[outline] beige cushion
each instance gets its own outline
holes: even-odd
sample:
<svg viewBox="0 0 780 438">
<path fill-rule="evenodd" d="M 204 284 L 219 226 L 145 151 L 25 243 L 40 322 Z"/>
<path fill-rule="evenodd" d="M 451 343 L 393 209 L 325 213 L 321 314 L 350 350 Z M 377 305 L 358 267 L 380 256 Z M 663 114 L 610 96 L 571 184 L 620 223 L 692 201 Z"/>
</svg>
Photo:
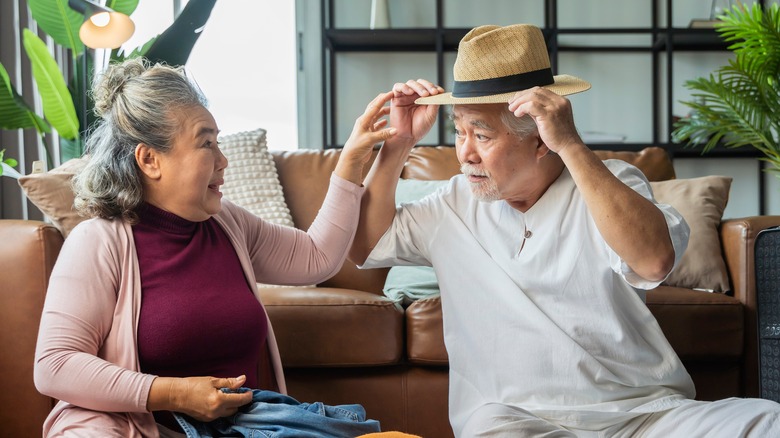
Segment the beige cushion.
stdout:
<svg viewBox="0 0 780 438">
<path fill-rule="evenodd" d="M 286 204 L 274 161 L 267 148 L 266 141 L 266 131 L 262 129 L 220 136 L 220 148 L 228 160 L 228 166 L 225 171 L 224 178 L 225 182 L 221 189 L 226 198 L 267 221 L 287 226 L 294 226 L 290 211 Z"/>
<path fill-rule="evenodd" d="M 657 202 L 671 205 L 679 211 L 690 227 L 691 231 L 688 247 L 678 266 L 670 275 L 664 283 L 665 285 L 695 289 L 703 289 L 719 292 L 730 291 L 728 274 L 722 252 L 718 228 L 728 199 L 732 178 L 723 176 L 708 176 L 697 178 L 650 182 Z"/>
<path fill-rule="evenodd" d="M 47 172 L 27 175 L 20 177 L 19 182 L 27 197 L 43 214 L 49 218 L 54 226 L 66 237 L 75 226 L 86 218 L 79 216 L 73 206 L 74 202 L 74 195 L 71 185 L 72 177 L 85 166 L 86 160 L 82 158 L 74 158 Z"/>
</svg>

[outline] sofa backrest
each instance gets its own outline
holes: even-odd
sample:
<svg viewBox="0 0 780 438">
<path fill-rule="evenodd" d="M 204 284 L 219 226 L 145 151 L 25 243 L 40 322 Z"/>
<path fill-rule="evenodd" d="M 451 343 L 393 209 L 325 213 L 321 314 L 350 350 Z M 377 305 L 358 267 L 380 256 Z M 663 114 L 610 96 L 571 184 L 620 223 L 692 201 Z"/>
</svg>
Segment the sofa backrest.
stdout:
<svg viewBox="0 0 780 438">
<path fill-rule="evenodd" d="M 317 214 L 327 192 L 330 175 L 336 165 L 340 153 L 339 149 L 318 150 L 301 149 L 293 151 L 271 151 L 283 189 L 286 201 L 296 227 L 305 230 L 310 226 Z M 400 177 L 407 179 L 436 180 L 448 179 L 459 173 L 459 164 L 453 147 L 445 146 L 428 147 L 422 146 L 413 149 Z M 649 147 L 637 152 L 623 151 L 595 151 L 601 159 L 615 158 L 624 160 L 638 167 L 652 181 L 666 180 L 675 178 L 674 168 L 668 154 L 661 147 Z M 358 270 L 351 262 L 347 261 L 335 276 L 319 285 L 323 287 L 336 287 L 360 290 L 381 294 L 387 274 L 387 269 Z M 367 165 L 365 169 L 366 174 L 370 166 Z M 371 161 L 376 157 L 375 151 Z"/>
<path fill-rule="evenodd" d="M 407 179 L 430 180 L 439 180 L 448 179 L 460 172 L 460 166 L 453 147 L 445 146 L 435 147 L 417 147 L 413 149 L 402 173 L 401 177 Z M 594 151 L 602 160 L 609 159 L 621 159 L 639 168 L 650 181 L 661 181 L 675 178 L 675 171 L 671 160 L 665 150 L 659 147 L 648 147 L 636 152 L 630 151 L 608 151 L 600 150 Z"/>
</svg>

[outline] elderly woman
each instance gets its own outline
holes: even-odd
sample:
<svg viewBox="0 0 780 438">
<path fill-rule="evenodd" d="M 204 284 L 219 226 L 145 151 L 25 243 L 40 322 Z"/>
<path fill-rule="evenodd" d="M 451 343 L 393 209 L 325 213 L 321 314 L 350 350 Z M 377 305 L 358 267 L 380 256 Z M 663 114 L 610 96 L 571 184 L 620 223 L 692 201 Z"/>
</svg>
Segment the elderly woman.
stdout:
<svg viewBox="0 0 780 438">
<path fill-rule="evenodd" d="M 285 392 L 285 383 L 273 331 L 255 288 L 257 282 L 300 285 L 320 282 L 335 274 L 343 262 L 355 232 L 362 192 L 361 177 L 374 145 L 396 133 L 384 125 L 386 93 L 379 95 L 358 119 L 331 178 L 330 189 L 317 218 L 307 232 L 268 223 L 224 199 L 220 191 L 227 162 L 218 145 L 219 129 L 196 85 L 189 82 L 180 69 L 133 59 L 110 67 L 94 85 L 95 107 L 101 119 L 87 141 L 88 164 L 74 181 L 77 210 L 91 218 L 75 228 L 66 241 L 52 273 L 42 317 L 36 353 L 35 384 L 40 392 L 60 400 L 44 424 L 44 436 L 159 436 L 181 431 L 171 412 L 182 413 L 202 422 L 230 415 L 252 400 L 252 393 L 227 393 L 219 388 L 261 388 Z"/>
</svg>

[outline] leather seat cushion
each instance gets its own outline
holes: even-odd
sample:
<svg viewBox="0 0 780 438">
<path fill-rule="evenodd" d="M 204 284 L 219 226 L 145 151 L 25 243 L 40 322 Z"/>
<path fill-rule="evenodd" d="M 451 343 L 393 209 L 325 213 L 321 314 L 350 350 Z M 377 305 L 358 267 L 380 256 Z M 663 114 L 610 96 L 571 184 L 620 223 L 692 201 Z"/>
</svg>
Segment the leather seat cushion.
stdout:
<svg viewBox="0 0 780 438">
<path fill-rule="evenodd" d="M 744 313 L 742 304 L 733 297 L 722 294 L 697 291 L 689 289 L 662 286 L 647 292 L 647 306 L 656 318 L 669 342 L 682 360 L 715 360 L 720 361 L 739 360 L 744 349 Z M 447 355 L 443 339 L 441 305 L 439 296 L 414 302 L 406 309 L 407 353 L 410 362 L 423 365 L 447 365 Z"/>
<path fill-rule="evenodd" d="M 333 288 L 283 288 L 261 287 L 259 291 L 275 333 L 282 361 L 285 367 L 341 367 L 386 365 L 399 363 L 403 357 L 403 313 L 390 299 L 367 292 Z"/>
</svg>

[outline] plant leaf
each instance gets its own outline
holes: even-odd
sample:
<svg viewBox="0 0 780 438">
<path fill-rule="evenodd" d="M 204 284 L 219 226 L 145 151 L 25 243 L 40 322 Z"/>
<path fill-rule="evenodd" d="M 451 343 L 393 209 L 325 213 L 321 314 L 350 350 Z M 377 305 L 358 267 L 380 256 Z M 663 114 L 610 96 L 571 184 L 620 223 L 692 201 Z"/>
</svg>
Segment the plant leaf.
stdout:
<svg viewBox="0 0 780 438">
<path fill-rule="evenodd" d="M 33 76 L 36 82 L 42 101 L 44 115 L 48 121 L 58 132 L 61 137 L 72 139 L 79 137 L 79 124 L 71 95 L 56 62 L 50 54 L 46 45 L 38 36 L 28 29 L 24 29 L 23 42 L 26 52 L 31 60 Z"/>
<path fill-rule="evenodd" d="M 73 65 L 73 74 L 70 80 L 68 88 L 71 94 L 74 107 L 76 111 L 81 132 L 87 132 L 91 126 L 95 123 L 97 117 L 94 111 L 94 103 L 90 91 L 92 85 L 94 68 L 93 61 L 93 57 L 89 56 L 89 52 L 86 51 L 78 56 Z M 86 121 L 81 119 L 86 115 Z M 83 110 L 86 114 L 81 114 Z M 86 61 L 87 65 L 83 65 Z"/>
<path fill-rule="evenodd" d="M 684 86 L 690 89 L 695 100 L 681 102 L 691 108 L 691 114 L 675 123 L 672 135 L 674 141 L 687 141 L 686 146 L 703 145 L 703 153 L 721 143 L 730 148 L 752 146 L 765 155 L 763 159 L 780 169 L 780 145 L 778 137 L 780 130 L 780 84 L 780 7 L 777 3 L 769 6 L 765 13 L 759 3 L 749 7 L 738 4 L 723 14 L 722 23 L 715 28 L 724 40 L 731 43 L 729 49 L 734 51 L 735 58 L 708 77 L 687 81 Z"/>
<path fill-rule="evenodd" d="M 129 59 L 135 58 L 141 56 L 145 56 L 145 55 L 156 41 L 159 35 L 152 38 L 144 44 L 134 49 L 131 53 L 127 54 L 123 58 L 118 55 L 114 56 L 114 52 L 112 52 L 112 60 Z"/>
<path fill-rule="evenodd" d="M 82 139 L 78 137 L 74 139 L 67 139 L 60 137 L 60 148 L 61 162 L 65 162 L 73 158 L 78 158 L 83 155 L 84 145 Z"/>
<path fill-rule="evenodd" d="M 162 62 L 172 66 L 184 66 L 206 23 L 215 4 L 216 0 L 190 0 L 174 23 L 159 36 L 145 54 L 146 58 L 153 63 Z"/>
<path fill-rule="evenodd" d="M 32 16 L 43 31 L 53 38 L 55 42 L 67 48 L 72 49 L 74 57 L 84 51 L 84 46 L 79 37 L 79 30 L 84 20 L 84 16 L 69 7 L 66 0 L 27 0 Z"/>
<path fill-rule="evenodd" d="M 4 66 L 0 63 L 0 127 L 4 129 L 24 129 L 33 127 L 39 132 L 50 132 L 50 128 L 47 122 L 34 113 L 34 112 L 23 100 L 11 83 L 10 78 Z"/>
<path fill-rule="evenodd" d="M 107 0 L 105 6 L 117 12 L 119 12 L 129 16 L 134 12 L 138 5 L 139 0 Z"/>
</svg>

